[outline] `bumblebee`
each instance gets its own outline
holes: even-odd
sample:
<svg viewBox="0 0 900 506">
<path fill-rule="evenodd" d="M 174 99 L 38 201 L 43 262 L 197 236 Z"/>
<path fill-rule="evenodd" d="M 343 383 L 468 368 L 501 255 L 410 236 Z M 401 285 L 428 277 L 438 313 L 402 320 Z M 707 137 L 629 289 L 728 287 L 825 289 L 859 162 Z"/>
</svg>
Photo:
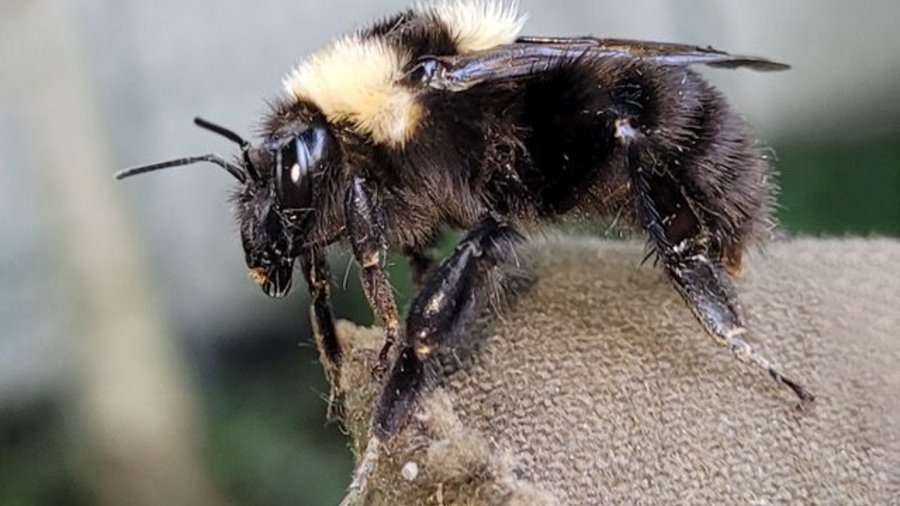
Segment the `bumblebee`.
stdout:
<svg viewBox="0 0 900 506">
<path fill-rule="evenodd" d="M 723 97 L 692 68 L 697 65 L 770 71 L 789 67 L 763 58 L 730 54 L 709 47 L 615 39 L 520 36 L 524 22 L 514 5 L 474 0 L 416 7 L 335 40 L 299 64 L 284 78 L 284 94 L 262 120 L 262 138 L 254 145 L 227 129 L 198 118 L 195 123 L 237 142 L 241 155 L 230 161 L 216 155 L 183 158 L 121 171 L 118 178 L 203 161 L 220 165 L 239 181 L 234 203 L 247 265 L 265 293 L 276 298 L 288 292 L 297 260 L 311 294 L 314 326 L 331 379 L 339 374 L 342 355 L 335 333 L 329 301 L 330 275 L 324 258 L 327 246 L 346 240 L 361 268 L 361 281 L 370 305 L 383 324 L 386 340 L 377 363 L 387 375 L 371 426 L 374 447 L 396 435 L 426 387 L 429 364 L 461 333 L 489 296 L 489 279 L 512 257 L 532 226 L 572 215 L 619 219 L 646 233 L 650 251 L 707 333 L 741 359 L 759 367 L 806 402 L 814 396 L 749 345 L 731 277 L 739 271 L 745 250 L 766 240 L 773 228 L 774 175 L 759 145 Z M 407 254 L 418 289 L 402 327 L 384 263 L 389 247 Z M 442 229 L 449 226 L 467 231 L 452 253 L 437 266 L 427 252 Z"/>
</svg>

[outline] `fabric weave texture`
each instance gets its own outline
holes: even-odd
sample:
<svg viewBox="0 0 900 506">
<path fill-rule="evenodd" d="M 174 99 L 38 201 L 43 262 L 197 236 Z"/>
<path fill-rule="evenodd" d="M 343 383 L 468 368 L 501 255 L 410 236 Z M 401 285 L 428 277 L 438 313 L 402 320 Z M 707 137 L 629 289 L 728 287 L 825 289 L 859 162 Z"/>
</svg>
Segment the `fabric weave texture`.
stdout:
<svg viewBox="0 0 900 506">
<path fill-rule="evenodd" d="M 886 239 L 801 239 L 775 243 L 749 257 L 736 284 L 750 331 L 747 338 L 792 377 L 806 385 L 818 398 L 802 410 L 790 392 L 771 381 L 762 371 L 741 363 L 704 333 L 676 292 L 649 262 L 642 266 L 643 246 L 635 242 L 610 242 L 591 239 L 550 238 L 524 248 L 518 260 L 526 280 L 499 310 L 489 311 L 472 326 L 463 343 L 471 352 L 452 355 L 447 374 L 427 395 L 401 434 L 387 445 L 371 480 L 367 505 L 467 504 L 471 505 L 724 504 L 899 504 L 900 494 L 900 242 Z M 380 330 L 341 322 L 338 331 L 348 353 L 342 372 L 344 421 L 358 456 L 367 438 L 367 423 L 378 387 L 369 371 L 383 338 Z"/>
</svg>

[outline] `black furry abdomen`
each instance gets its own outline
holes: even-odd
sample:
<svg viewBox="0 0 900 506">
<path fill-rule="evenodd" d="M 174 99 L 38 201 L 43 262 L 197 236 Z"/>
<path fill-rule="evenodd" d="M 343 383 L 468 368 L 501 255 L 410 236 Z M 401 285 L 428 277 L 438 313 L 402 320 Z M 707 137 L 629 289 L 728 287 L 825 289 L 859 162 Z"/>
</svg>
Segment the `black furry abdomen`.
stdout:
<svg viewBox="0 0 900 506">
<path fill-rule="evenodd" d="M 608 214 L 633 206 L 634 189 L 629 187 L 630 174 L 637 169 L 647 171 L 658 183 L 660 214 L 674 243 L 688 234 L 700 234 L 709 242 L 711 254 L 737 267 L 742 252 L 749 244 L 763 240 L 773 222 L 771 210 L 775 184 L 771 167 L 762 158 L 758 144 L 720 94 L 697 73 L 687 68 L 661 66 L 639 61 L 610 58 L 604 59 L 561 61 L 556 69 L 520 82 L 516 134 L 527 156 L 517 158 L 516 171 L 533 209 L 540 216 L 556 216 L 577 208 L 591 213 Z M 644 153 L 636 160 L 641 167 L 626 167 L 630 149 Z"/>
<path fill-rule="evenodd" d="M 577 62 L 561 62 L 558 68 L 537 77 L 523 84 L 521 108 L 521 140 L 529 156 L 529 164 L 520 167 L 520 178 L 530 194 L 540 214 L 553 215 L 564 213 L 578 204 L 598 177 L 600 171 L 609 161 L 615 146 L 610 127 L 614 121 L 609 92 L 601 87 L 595 67 Z"/>
</svg>

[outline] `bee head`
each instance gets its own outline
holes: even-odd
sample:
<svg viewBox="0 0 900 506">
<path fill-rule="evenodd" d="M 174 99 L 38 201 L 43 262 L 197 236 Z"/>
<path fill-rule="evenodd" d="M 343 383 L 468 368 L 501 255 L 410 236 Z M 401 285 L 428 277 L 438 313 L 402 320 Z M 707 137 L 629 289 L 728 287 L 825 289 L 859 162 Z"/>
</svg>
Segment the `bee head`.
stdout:
<svg viewBox="0 0 900 506">
<path fill-rule="evenodd" d="M 335 141 L 325 123 L 296 124 L 280 129 L 257 146 L 253 146 L 235 133 L 220 126 L 199 118 L 194 118 L 197 125 L 229 138 L 241 146 L 241 157 L 231 162 L 213 154 L 184 158 L 122 170 L 115 175 L 117 179 L 166 168 L 186 165 L 205 161 L 218 165 L 234 176 L 241 183 L 235 194 L 235 210 L 238 221 L 245 258 L 251 276 L 268 296 L 277 297 L 285 296 L 291 287 L 294 261 L 303 249 L 304 240 L 315 219 L 317 182 L 328 168 L 338 161 L 339 156 Z"/>
<path fill-rule="evenodd" d="M 257 147 L 250 147 L 244 159 L 244 167 L 251 167 L 250 176 L 236 194 L 236 209 L 246 261 L 252 276 L 269 296 L 277 297 L 285 295 L 290 287 L 294 261 L 301 251 L 316 218 L 316 198 L 321 189 L 321 177 L 340 160 L 334 137 L 325 123 L 315 122 L 311 124 L 293 124 L 279 130 Z"/>
</svg>

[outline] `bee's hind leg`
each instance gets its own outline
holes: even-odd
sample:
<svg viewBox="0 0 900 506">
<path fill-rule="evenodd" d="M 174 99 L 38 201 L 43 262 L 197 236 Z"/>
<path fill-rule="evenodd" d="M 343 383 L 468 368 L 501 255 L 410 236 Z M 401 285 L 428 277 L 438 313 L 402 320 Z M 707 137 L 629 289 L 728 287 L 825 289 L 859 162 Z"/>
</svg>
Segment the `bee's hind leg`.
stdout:
<svg viewBox="0 0 900 506">
<path fill-rule="evenodd" d="M 752 364 L 764 370 L 778 383 L 788 387 L 803 401 L 811 401 L 815 398 L 807 389 L 795 381 L 787 377 L 769 360 L 742 337 L 747 331 L 736 309 L 734 290 L 724 271 L 720 266 L 713 264 L 704 253 L 696 252 L 681 254 L 674 250 L 660 254 L 663 267 L 674 284 L 706 331 L 721 344 L 728 346 L 736 357 L 743 362 Z"/>
<path fill-rule="evenodd" d="M 716 238 L 724 235 L 725 231 L 709 230 L 701 218 L 701 204 L 687 191 L 685 183 L 673 175 L 670 167 L 660 166 L 661 157 L 654 155 L 660 150 L 652 144 L 653 140 L 631 126 L 628 119 L 622 118 L 616 124 L 616 136 L 624 147 L 624 157 L 630 179 L 638 217 L 649 238 L 650 246 L 657 255 L 667 275 L 708 334 L 721 344 L 729 347 L 739 360 L 755 365 L 768 373 L 776 382 L 789 388 L 803 401 L 810 401 L 815 398 L 806 388 L 786 376 L 769 360 L 741 337 L 747 332 L 739 312 L 735 291 L 716 251 L 722 249 L 716 245 Z"/>
</svg>

